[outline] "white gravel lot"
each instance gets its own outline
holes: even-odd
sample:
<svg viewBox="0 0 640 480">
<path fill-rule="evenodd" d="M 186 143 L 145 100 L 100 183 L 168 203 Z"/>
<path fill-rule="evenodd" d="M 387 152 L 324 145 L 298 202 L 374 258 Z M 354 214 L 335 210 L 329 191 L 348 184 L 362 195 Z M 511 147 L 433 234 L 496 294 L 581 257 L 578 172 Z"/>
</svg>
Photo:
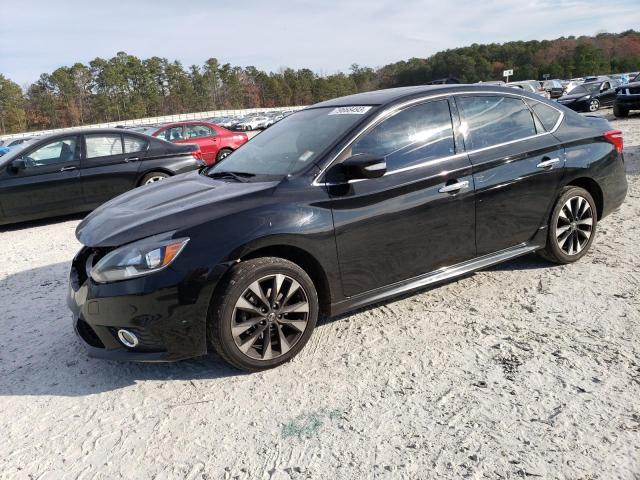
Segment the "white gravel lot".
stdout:
<svg viewBox="0 0 640 480">
<path fill-rule="evenodd" d="M 557 267 L 528 256 L 445 285 L 321 324 L 300 356 L 282 368 L 258 374 L 240 374 L 213 356 L 174 364 L 153 365 L 118 363 L 89 359 L 73 332 L 65 300 L 69 262 L 80 246 L 73 236 L 79 217 L 0 227 L 0 306 L 0 478 L 265 479 L 465 478 L 640 479 L 640 115 L 613 124 L 624 131 L 630 190 L 624 206 L 600 224 L 592 251 L 578 264 Z"/>
</svg>

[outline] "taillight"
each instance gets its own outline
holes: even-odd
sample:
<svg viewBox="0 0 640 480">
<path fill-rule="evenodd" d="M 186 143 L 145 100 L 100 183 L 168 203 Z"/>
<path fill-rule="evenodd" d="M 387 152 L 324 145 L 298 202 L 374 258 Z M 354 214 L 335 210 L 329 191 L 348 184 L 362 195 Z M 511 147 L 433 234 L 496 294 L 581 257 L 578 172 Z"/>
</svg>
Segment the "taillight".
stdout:
<svg viewBox="0 0 640 480">
<path fill-rule="evenodd" d="M 612 130 L 604 132 L 605 139 L 615 146 L 617 153 L 621 153 L 623 149 L 623 135 L 622 131 L 618 130 Z"/>
</svg>

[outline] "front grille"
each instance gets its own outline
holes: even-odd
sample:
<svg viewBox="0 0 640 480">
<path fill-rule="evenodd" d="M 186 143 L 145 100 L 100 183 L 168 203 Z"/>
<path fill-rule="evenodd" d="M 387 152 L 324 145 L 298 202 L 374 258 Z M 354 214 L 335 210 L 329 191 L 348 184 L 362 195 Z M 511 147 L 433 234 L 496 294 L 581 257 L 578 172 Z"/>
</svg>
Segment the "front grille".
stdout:
<svg viewBox="0 0 640 480">
<path fill-rule="evenodd" d="M 76 324 L 78 332 L 84 341 L 88 344 L 94 347 L 99 348 L 105 348 L 103 343 L 90 325 L 82 319 L 78 319 Z"/>
</svg>

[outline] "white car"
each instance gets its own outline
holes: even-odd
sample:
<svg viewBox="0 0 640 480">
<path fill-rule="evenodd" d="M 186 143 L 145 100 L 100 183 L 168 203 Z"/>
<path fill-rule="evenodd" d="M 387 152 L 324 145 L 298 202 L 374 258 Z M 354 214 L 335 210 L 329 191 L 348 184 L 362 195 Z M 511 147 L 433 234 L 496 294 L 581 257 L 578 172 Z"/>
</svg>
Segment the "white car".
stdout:
<svg viewBox="0 0 640 480">
<path fill-rule="evenodd" d="M 260 116 L 255 116 L 257 117 L 252 117 L 242 121 L 238 124 L 236 128 L 240 130 L 247 130 L 245 131 L 263 129 L 267 127 L 270 120 L 268 117 Z"/>
</svg>

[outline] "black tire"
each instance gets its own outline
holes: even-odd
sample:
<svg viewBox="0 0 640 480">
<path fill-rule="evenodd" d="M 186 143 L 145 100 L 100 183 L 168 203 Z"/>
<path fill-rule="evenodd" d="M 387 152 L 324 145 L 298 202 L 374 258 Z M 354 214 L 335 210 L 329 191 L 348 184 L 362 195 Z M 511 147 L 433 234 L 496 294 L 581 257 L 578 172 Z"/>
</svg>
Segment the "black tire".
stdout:
<svg viewBox="0 0 640 480">
<path fill-rule="evenodd" d="M 597 209 L 595 201 L 588 191 L 579 187 L 570 186 L 563 188 L 550 217 L 546 247 L 538 252 L 541 257 L 554 263 L 565 264 L 573 263 L 583 257 L 588 251 L 595 238 L 597 223 Z M 589 213 L 585 207 L 583 217 L 573 215 L 566 207 L 567 202 L 575 198 L 582 198 L 588 203 Z M 590 213 L 591 222 L 589 236 L 579 249 L 575 248 L 578 253 L 571 253 L 575 245 L 580 245 L 579 240 L 575 242 L 573 238 L 584 239 L 584 234 L 577 230 L 585 232 L 588 225 L 579 225 L 587 220 Z M 560 218 L 561 214 L 565 217 L 571 217 L 568 222 Z M 567 246 L 567 242 L 571 241 L 572 245 Z M 577 205 L 576 201 L 570 205 Z M 569 232 L 567 237 L 564 235 Z"/>
<path fill-rule="evenodd" d="M 300 352 L 309 339 L 317 322 L 319 309 L 317 291 L 312 281 L 305 271 L 297 265 L 285 259 L 274 257 L 264 257 L 243 261 L 233 266 L 223 281 L 222 289 L 214 295 L 209 310 L 207 328 L 209 342 L 223 359 L 236 368 L 248 371 L 259 371 L 276 367 L 288 361 Z M 283 349 L 277 334 L 282 333 L 283 325 L 272 318 L 268 326 L 265 319 L 242 333 L 247 339 L 257 333 L 256 351 L 249 347 L 250 354 L 243 353 L 237 344 L 232 331 L 232 325 L 236 320 L 235 315 L 244 311 L 240 309 L 236 310 L 236 305 L 241 299 L 241 295 L 246 300 L 246 294 L 251 295 L 248 288 L 259 280 L 269 283 L 263 278 L 277 274 L 283 275 L 298 282 L 308 303 L 306 326 L 301 333 L 291 330 L 298 337 L 291 346 L 287 345 L 288 351 L 282 353 Z M 268 328 L 269 336 L 270 353 L 279 354 L 276 358 L 264 359 L 253 358 L 248 355 L 259 354 L 258 345 L 264 355 L 265 333 L 258 333 L 259 328 Z M 248 323 L 259 317 L 254 313 Z M 269 297 L 274 290 L 270 290 Z M 274 349 L 271 353 L 271 344 Z"/>
<path fill-rule="evenodd" d="M 139 184 L 140 185 L 145 185 L 149 183 L 154 183 L 161 180 L 168 178 L 170 175 L 164 172 L 151 172 L 144 175 Z"/>
<path fill-rule="evenodd" d="M 589 112 L 595 112 L 599 110 L 601 105 L 599 100 L 594 98 L 590 100 L 588 105 L 587 108 Z"/>
<path fill-rule="evenodd" d="M 216 162 L 218 162 L 220 161 L 233 152 L 233 150 L 228 148 L 224 148 L 220 150 L 219 151 L 216 156 Z"/>
<path fill-rule="evenodd" d="M 624 118 L 628 117 L 629 111 L 629 110 L 624 108 L 617 104 L 614 104 L 613 109 L 613 113 L 616 118 Z"/>
</svg>

